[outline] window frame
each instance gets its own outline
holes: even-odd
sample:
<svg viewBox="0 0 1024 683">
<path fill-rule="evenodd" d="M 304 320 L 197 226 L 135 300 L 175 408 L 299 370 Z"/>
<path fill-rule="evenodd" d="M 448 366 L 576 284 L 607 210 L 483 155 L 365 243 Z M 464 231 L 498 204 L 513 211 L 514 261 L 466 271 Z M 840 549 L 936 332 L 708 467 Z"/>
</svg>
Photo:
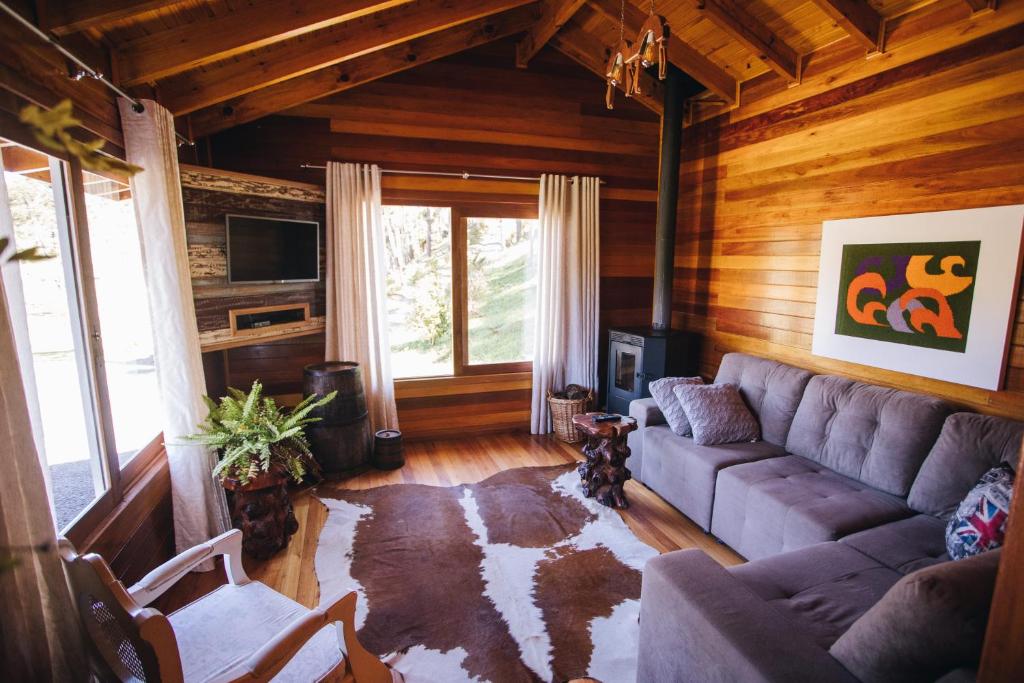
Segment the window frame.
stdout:
<svg viewBox="0 0 1024 683">
<path fill-rule="evenodd" d="M 452 305 L 452 342 L 453 374 L 421 377 L 396 378 L 395 382 L 411 382 L 449 378 L 527 372 L 532 372 L 532 361 L 479 364 L 469 364 L 468 255 L 468 218 L 483 218 L 538 219 L 538 208 L 536 204 L 484 201 L 459 201 L 406 197 L 384 198 L 382 204 L 386 206 L 426 206 L 447 208 L 451 211 Z"/>
<path fill-rule="evenodd" d="M 162 432 L 157 435 L 121 468 L 114 437 L 113 417 L 106 380 L 102 338 L 91 256 L 84 172 L 78 159 L 59 152 L 41 150 L 1 129 L 0 136 L 48 157 L 51 183 L 55 201 L 55 219 L 61 243 L 66 247 L 65 277 L 73 280 L 65 284 L 75 289 L 75 301 L 69 303 L 77 354 L 81 354 L 86 377 L 81 377 L 84 407 L 91 441 L 95 441 L 99 452 L 93 466 L 98 466 L 106 489 L 88 504 L 64 528 L 55 530 L 77 545 L 84 544 L 124 500 L 126 491 L 139 481 L 165 453 Z M 90 462 L 94 459 L 90 443 Z"/>
</svg>

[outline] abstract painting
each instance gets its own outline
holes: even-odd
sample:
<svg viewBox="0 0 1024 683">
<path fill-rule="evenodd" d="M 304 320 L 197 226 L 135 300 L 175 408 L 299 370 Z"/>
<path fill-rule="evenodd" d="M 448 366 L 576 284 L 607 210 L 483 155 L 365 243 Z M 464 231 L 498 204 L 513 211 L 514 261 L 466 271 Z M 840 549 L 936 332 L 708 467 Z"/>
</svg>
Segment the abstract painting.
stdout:
<svg viewBox="0 0 1024 683">
<path fill-rule="evenodd" d="M 1021 265 L 1021 241 L 1024 205 L 832 221 L 824 222 L 813 349 L 813 354 L 990 389 L 1001 387 Z"/>
</svg>

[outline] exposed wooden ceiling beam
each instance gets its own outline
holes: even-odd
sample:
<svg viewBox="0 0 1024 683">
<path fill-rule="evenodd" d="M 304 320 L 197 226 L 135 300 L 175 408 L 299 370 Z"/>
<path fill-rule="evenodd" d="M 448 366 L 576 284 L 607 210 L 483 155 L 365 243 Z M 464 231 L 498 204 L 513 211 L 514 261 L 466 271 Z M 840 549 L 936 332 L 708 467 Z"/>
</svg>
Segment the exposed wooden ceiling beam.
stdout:
<svg viewBox="0 0 1024 683">
<path fill-rule="evenodd" d="M 533 7 L 522 7 L 464 24 L 282 82 L 195 112 L 189 116 L 190 129 L 195 137 L 201 137 L 370 82 L 374 80 L 524 31 L 536 21 L 536 13 Z"/>
<path fill-rule="evenodd" d="M 734 0 L 696 0 L 697 7 L 716 25 L 747 48 L 790 84 L 799 83 L 801 76 L 801 59 L 798 53 L 765 25 L 755 19 L 742 7 L 738 6 Z"/>
<path fill-rule="evenodd" d="M 601 41 L 571 21 L 550 39 L 550 44 L 568 57 L 599 76 L 603 80 L 605 76 L 605 68 L 610 51 L 609 47 L 603 45 Z M 641 71 L 641 80 L 640 84 L 642 95 L 633 98 L 656 114 L 662 114 L 664 109 L 663 96 L 663 85 L 645 71 Z M 595 100 L 603 99 L 601 90 L 595 84 Z M 619 89 L 623 90 L 623 84 L 619 84 Z"/>
<path fill-rule="evenodd" d="M 669 61 L 720 97 L 729 105 L 735 105 L 738 101 L 739 83 L 733 76 L 675 36 L 670 32 L 667 50 Z M 625 29 L 629 37 L 634 37 L 648 17 L 642 10 L 627 2 L 625 6 Z M 589 4 L 598 12 L 618 25 L 621 5 L 614 0 L 589 0 Z"/>
<path fill-rule="evenodd" d="M 49 0 L 44 3 L 36 3 L 41 7 L 40 18 L 41 28 L 60 35 L 72 33 L 126 19 L 159 9 L 182 4 L 186 0 Z"/>
<path fill-rule="evenodd" d="M 533 0 L 415 0 L 410 3 L 258 49 L 252 53 L 217 62 L 158 82 L 157 95 L 159 101 L 176 115 L 188 113 L 261 88 L 410 40 L 529 3 Z"/>
<path fill-rule="evenodd" d="M 529 62 L 579 9 L 587 0 L 541 0 L 541 16 L 531 29 L 527 33 L 516 45 L 516 65 L 520 68 L 526 68 Z"/>
<path fill-rule="evenodd" d="M 233 11 L 214 15 L 128 41 L 117 46 L 117 57 L 120 83 L 131 85 L 148 82 L 251 50 L 404 4 L 412 0 L 256 0 Z"/>
<path fill-rule="evenodd" d="M 972 14 L 984 12 L 993 11 L 997 8 L 998 0 L 964 0 L 972 10 Z"/>
<path fill-rule="evenodd" d="M 861 43 L 870 53 L 881 52 L 883 45 L 884 37 L 883 18 L 866 0 L 814 0 L 812 1 L 840 26 L 855 40 Z"/>
</svg>

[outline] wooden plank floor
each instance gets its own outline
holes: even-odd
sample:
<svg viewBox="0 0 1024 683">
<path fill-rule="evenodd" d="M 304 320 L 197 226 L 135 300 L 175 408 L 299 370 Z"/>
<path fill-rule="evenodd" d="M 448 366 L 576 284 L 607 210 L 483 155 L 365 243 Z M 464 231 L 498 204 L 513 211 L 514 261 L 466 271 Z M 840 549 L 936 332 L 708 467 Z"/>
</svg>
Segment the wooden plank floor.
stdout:
<svg viewBox="0 0 1024 683">
<path fill-rule="evenodd" d="M 406 443 L 406 465 L 400 469 L 386 472 L 373 470 L 358 474 L 341 483 L 345 488 L 364 489 L 390 484 L 405 483 L 450 486 L 480 481 L 500 471 L 516 467 L 557 465 L 582 459 L 578 447 L 561 443 L 552 437 L 510 433 L 445 440 Z M 319 589 L 313 566 L 317 541 L 326 517 L 326 510 L 309 489 L 295 494 L 293 502 L 300 528 L 286 549 L 270 560 L 260 561 L 245 558 L 245 567 L 251 578 L 261 581 L 303 604 L 313 608 L 319 601 Z M 662 552 L 686 548 L 700 548 L 725 566 L 744 561 L 729 548 L 720 544 L 642 484 L 630 480 L 625 487 L 631 507 L 621 514 L 639 538 Z M 160 600 L 159 607 L 167 613 L 208 592 L 224 581 L 222 569 L 211 572 L 189 575 Z"/>
</svg>

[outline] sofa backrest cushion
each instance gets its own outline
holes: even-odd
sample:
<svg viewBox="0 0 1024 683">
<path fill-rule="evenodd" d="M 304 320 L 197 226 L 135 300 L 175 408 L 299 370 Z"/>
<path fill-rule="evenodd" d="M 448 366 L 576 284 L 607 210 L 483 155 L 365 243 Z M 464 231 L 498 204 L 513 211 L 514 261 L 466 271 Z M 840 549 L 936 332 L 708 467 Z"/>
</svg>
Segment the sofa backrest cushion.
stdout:
<svg viewBox="0 0 1024 683">
<path fill-rule="evenodd" d="M 888 681 L 934 681 L 948 672 L 963 667 L 976 668 L 980 658 L 1001 551 L 995 550 L 969 559 L 946 562 L 913 572 L 900 580 L 832 645 L 830 653 L 860 680 L 868 683 Z"/>
<path fill-rule="evenodd" d="M 948 519 L 983 474 L 992 468 L 1004 463 L 1016 469 L 1024 438 L 1024 422 L 970 413 L 955 413 L 945 421 L 940 435 L 924 462 L 910 490 L 908 505 L 916 511 Z"/>
<path fill-rule="evenodd" d="M 891 494 L 906 497 L 922 463 L 938 437 L 945 419 L 953 410 L 952 406 L 936 398 L 858 382 L 842 377 L 820 375 L 810 380 L 791 426 L 786 447 L 789 452 L 814 460 L 839 473 Z"/>
<path fill-rule="evenodd" d="M 732 384 L 738 387 L 741 395 L 759 422 L 762 440 L 780 446 L 785 444 L 793 418 L 807 384 L 813 374 L 808 371 L 774 361 L 740 353 L 729 353 L 723 357 L 715 380 L 716 384 Z"/>
</svg>

